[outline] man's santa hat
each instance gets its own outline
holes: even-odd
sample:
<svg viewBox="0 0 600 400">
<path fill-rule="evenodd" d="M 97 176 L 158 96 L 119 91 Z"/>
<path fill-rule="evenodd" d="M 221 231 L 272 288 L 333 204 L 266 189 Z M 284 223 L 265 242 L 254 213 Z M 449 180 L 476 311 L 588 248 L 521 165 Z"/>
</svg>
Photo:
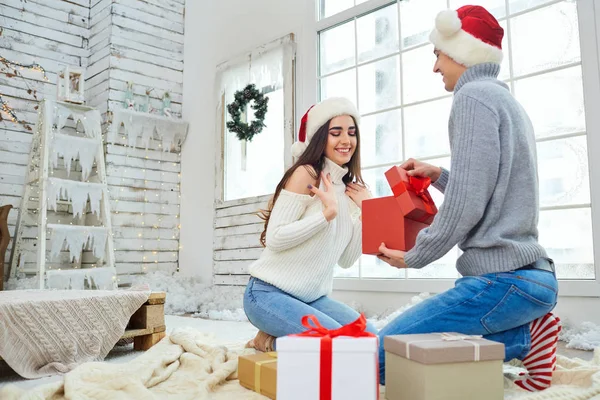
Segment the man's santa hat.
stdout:
<svg viewBox="0 0 600 400">
<path fill-rule="evenodd" d="M 333 118 L 339 116 L 348 115 L 353 117 L 358 128 L 360 116 L 356 107 L 351 101 L 345 98 L 337 97 L 333 97 L 325 100 L 309 108 L 309 109 L 302 118 L 298 137 L 298 141 L 293 144 L 292 149 L 292 154 L 294 158 L 298 158 L 306 149 L 310 141 L 319 128 Z"/>
<path fill-rule="evenodd" d="M 435 28 L 430 35 L 430 41 L 436 48 L 457 62 L 467 67 L 483 63 L 494 63 L 501 64 L 503 58 L 502 47 L 502 42 L 504 31 L 495 18 L 484 8 L 480 6 L 464 6 L 456 10 L 446 10 L 439 13 L 436 18 Z"/>
</svg>

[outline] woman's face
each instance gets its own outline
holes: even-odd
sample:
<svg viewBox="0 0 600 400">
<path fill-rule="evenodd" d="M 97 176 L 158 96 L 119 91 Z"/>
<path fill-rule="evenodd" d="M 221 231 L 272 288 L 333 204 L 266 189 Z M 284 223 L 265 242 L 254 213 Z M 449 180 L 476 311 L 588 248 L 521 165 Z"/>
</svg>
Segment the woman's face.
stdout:
<svg viewBox="0 0 600 400">
<path fill-rule="evenodd" d="M 330 122 L 329 126 L 328 139 L 325 151 L 325 156 L 340 166 L 342 166 L 349 163 L 356 149 L 357 143 L 356 127 L 353 118 L 348 115 L 344 115 L 333 118 Z"/>
</svg>

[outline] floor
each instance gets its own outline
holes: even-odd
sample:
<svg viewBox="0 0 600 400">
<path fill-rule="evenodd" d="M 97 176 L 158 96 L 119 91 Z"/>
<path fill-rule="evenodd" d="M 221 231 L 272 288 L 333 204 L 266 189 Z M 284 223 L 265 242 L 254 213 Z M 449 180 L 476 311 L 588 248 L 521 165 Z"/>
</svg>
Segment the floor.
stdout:
<svg viewBox="0 0 600 400">
<path fill-rule="evenodd" d="M 257 330 L 247 322 L 241 322 L 219 321 L 181 316 L 166 316 L 167 333 L 177 328 L 190 328 L 212 333 L 227 341 L 245 341 L 251 339 L 255 335 Z M 22 378 L 12 371 L 4 362 L 0 361 L 0 387 L 7 384 L 14 384 L 24 389 L 34 387 L 41 384 L 48 383 L 62 379 L 58 376 L 50 377 L 33 380 L 27 380 Z M 117 347 L 107 356 L 105 361 L 113 363 L 121 363 L 126 362 L 138 356 L 140 352 L 134 351 L 131 344 L 127 346 Z M 575 357 L 587 360 L 592 359 L 593 352 L 569 349 L 566 348 L 564 343 L 559 342 L 559 353 L 572 358 Z"/>
</svg>

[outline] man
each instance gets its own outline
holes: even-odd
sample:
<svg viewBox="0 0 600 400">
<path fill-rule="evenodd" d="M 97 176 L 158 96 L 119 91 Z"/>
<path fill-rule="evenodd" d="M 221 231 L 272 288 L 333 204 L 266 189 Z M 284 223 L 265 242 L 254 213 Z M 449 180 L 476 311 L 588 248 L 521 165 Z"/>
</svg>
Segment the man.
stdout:
<svg viewBox="0 0 600 400">
<path fill-rule="evenodd" d="M 400 315 L 379 333 L 381 344 L 386 335 L 443 332 L 456 332 L 479 335 L 505 344 L 506 360 L 521 359 L 529 374 L 516 382 L 521 387 L 531 391 L 549 388 L 556 359 L 556 349 L 560 327 L 559 319 L 549 313 L 556 305 L 558 287 L 553 264 L 538 241 L 538 184 L 535 141 L 533 127 L 525 111 L 510 94 L 507 85 L 497 79 L 502 59 L 501 44 L 504 32 L 494 17 L 484 8 L 477 6 L 465 6 L 455 11 L 443 11 L 436 17 L 436 25 L 430 36 L 436 58 L 434 72 L 441 74 L 446 90 L 455 93 L 449 123 L 449 135 L 451 150 L 451 171 L 410 159 L 402 165 L 412 175 L 430 177 L 435 187 L 446 195 L 433 223 L 419 234 L 414 248 L 407 252 L 389 249 L 382 243 L 379 258 L 396 268 L 421 268 L 437 260 L 458 244 L 463 252 L 457 262 L 457 268 L 463 277 L 456 281 L 455 287 L 423 302 Z M 380 348 L 382 383 L 384 378 L 384 350 Z"/>
</svg>

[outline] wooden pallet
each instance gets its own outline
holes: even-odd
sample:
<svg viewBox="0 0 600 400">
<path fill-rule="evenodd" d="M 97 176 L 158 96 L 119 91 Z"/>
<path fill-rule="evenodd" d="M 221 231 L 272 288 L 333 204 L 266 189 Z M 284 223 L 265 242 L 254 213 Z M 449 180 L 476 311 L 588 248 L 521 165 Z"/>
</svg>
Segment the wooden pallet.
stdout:
<svg viewBox="0 0 600 400">
<path fill-rule="evenodd" d="M 166 297 L 166 292 L 153 292 L 148 299 L 132 316 L 124 334 L 121 339 L 134 339 L 134 349 L 146 351 L 166 336 L 166 328 L 164 314 L 164 305 Z"/>
</svg>

